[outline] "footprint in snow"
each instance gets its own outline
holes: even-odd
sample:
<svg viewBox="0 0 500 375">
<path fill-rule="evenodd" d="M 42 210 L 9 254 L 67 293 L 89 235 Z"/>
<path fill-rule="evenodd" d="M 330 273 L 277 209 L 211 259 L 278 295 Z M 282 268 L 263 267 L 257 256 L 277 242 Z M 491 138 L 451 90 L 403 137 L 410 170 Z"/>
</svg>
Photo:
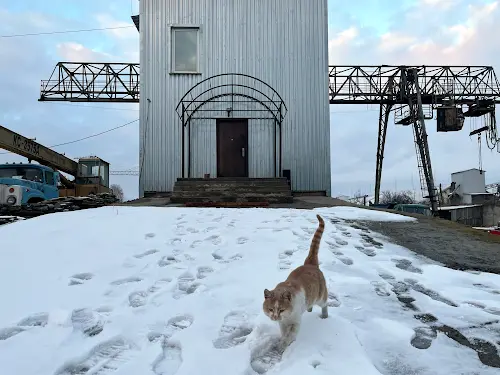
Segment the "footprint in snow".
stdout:
<svg viewBox="0 0 500 375">
<path fill-rule="evenodd" d="M 187 315 L 178 315 L 173 317 L 168 320 L 166 324 L 162 323 L 158 329 L 151 330 L 147 337 L 150 342 L 155 342 L 161 339 L 165 340 L 171 338 L 176 332 L 187 328 L 191 326 L 194 321 L 193 315 L 185 314 Z"/>
<path fill-rule="evenodd" d="M 156 249 L 153 249 L 134 255 L 135 258 L 140 259 L 141 259 L 159 252 L 160 251 Z"/>
<path fill-rule="evenodd" d="M 210 242 L 214 245 L 220 245 L 222 242 L 222 238 L 220 236 L 216 235 L 213 235 L 205 239 L 206 242 Z"/>
<path fill-rule="evenodd" d="M 167 255 L 169 256 L 163 256 L 157 263 L 159 267 L 165 267 L 172 264 L 177 263 L 181 262 L 180 261 L 179 259 L 172 255 Z"/>
<path fill-rule="evenodd" d="M 133 291 L 128 295 L 129 306 L 133 308 L 138 308 L 143 306 L 147 304 L 149 298 L 151 297 L 155 298 L 158 294 L 165 286 L 171 282 L 172 278 L 165 278 L 158 280 L 151 286 L 146 290 Z"/>
<path fill-rule="evenodd" d="M 372 281 L 371 284 L 374 288 L 375 293 L 379 296 L 384 297 L 390 296 L 391 294 L 388 290 L 385 283 L 381 281 Z"/>
<path fill-rule="evenodd" d="M 329 237 L 333 239 L 337 245 L 342 246 L 347 246 L 348 244 L 348 242 L 342 239 L 336 235 L 334 234 L 329 234 Z"/>
<path fill-rule="evenodd" d="M 422 274 L 423 272 L 420 268 L 413 266 L 412 262 L 410 260 L 406 259 L 391 259 L 395 264 L 396 267 L 403 270 L 413 273 L 417 273 Z"/>
<path fill-rule="evenodd" d="M 376 241 L 373 237 L 367 234 L 364 233 L 360 234 L 360 235 L 362 239 L 362 242 L 365 247 L 375 247 L 379 249 L 383 248 L 384 245 L 380 242 Z"/>
<path fill-rule="evenodd" d="M 161 339 L 161 354 L 155 359 L 151 365 L 155 374 L 160 375 L 174 375 L 177 371 L 182 363 L 182 348 L 179 342 L 170 339 L 177 332 L 191 326 L 194 320 L 194 318 L 190 315 L 180 315 L 172 318 L 168 321 L 163 331 L 159 332 L 150 332 L 148 338 L 150 342 L 155 342 Z"/>
<path fill-rule="evenodd" d="M 354 263 L 352 259 L 346 256 L 342 255 L 336 255 L 335 253 L 336 258 L 342 262 L 343 264 L 349 266 L 354 264 L 352 263 Z M 340 254 L 342 254 L 341 252 Z"/>
<path fill-rule="evenodd" d="M 120 365 L 124 364 L 133 358 L 132 349 L 136 349 L 136 346 L 121 337 L 116 337 L 97 344 L 87 352 L 84 356 L 67 363 L 58 369 L 54 375 L 74 375 L 97 374 L 105 374 L 113 372 L 119 369 Z"/>
<path fill-rule="evenodd" d="M 243 258 L 242 254 L 238 253 L 234 254 L 228 258 L 227 259 L 216 251 L 212 253 L 212 258 L 213 256 L 214 260 L 220 263 L 228 263 L 239 260 Z"/>
<path fill-rule="evenodd" d="M 208 266 L 199 266 L 197 270 L 197 277 L 198 279 L 202 279 L 206 278 L 209 274 L 214 272 L 214 270 L 212 267 Z"/>
<path fill-rule="evenodd" d="M 135 308 L 140 307 L 145 305 L 147 300 L 148 294 L 146 291 L 135 291 L 131 293 L 130 293 L 128 297 L 130 307 Z"/>
<path fill-rule="evenodd" d="M 262 343 L 253 349 L 250 354 L 250 365 L 252 370 L 259 374 L 264 374 L 281 361 L 285 348 L 284 349 L 281 343 L 280 337 L 271 337 L 266 340 Z"/>
<path fill-rule="evenodd" d="M 180 342 L 167 340 L 162 343 L 162 352 L 151 365 L 153 372 L 157 375 L 173 375 L 177 372 L 181 365 L 183 361 L 182 354 L 182 348 Z"/>
<path fill-rule="evenodd" d="M 372 249 L 367 248 L 362 246 L 356 245 L 355 248 L 362 253 L 367 256 L 372 257 L 376 256 L 376 252 Z"/>
<path fill-rule="evenodd" d="M 139 282 L 143 280 L 142 278 L 134 276 L 130 276 L 132 277 L 128 277 L 116 280 L 111 282 L 110 284 L 115 286 L 122 285 L 130 283 Z"/>
<path fill-rule="evenodd" d="M 340 300 L 336 294 L 330 291 L 328 292 L 328 296 L 327 303 L 328 307 L 339 307 L 341 304 Z"/>
<path fill-rule="evenodd" d="M 195 276 L 188 271 L 186 271 L 178 277 L 177 282 L 177 289 L 173 292 L 172 297 L 175 299 L 179 299 L 187 295 L 193 294 L 202 284 L 199 282 L 195 281 Z"/>
<path fill-rule="evenodd" d="M 145 239 L 150 239 L 155 237 L 157 235 L 154 233 L 148 233 L 146 234 L 145 235 Z"/>
<path fill-rule="evenodd" d="M 174 245 L 178 245 L 182 242 L 181 238 L 174 238 L 170 240 L 169 243 L 171 245 L 176 246 Z"/>
<path fill-rule="evenodd" d="M 0 341 L 4 341 L 21 333 L 28 329 L 35 327 L 45 327 L 48 323 L 49 314 L 44 312 L 30 315 L 20 320 L 17 324 L 17 326 L 10 327 L 0 328 Z"/>
<path fill-rule="evenodd" d="M 48 323 L 49 314 L 44 312 L 33 314 L 31 315 L 26 317 L 19 321 L 17 325 L 21 327 L 45 327 Z"/>
<path fill-rule="evenodd" d="M 94 276 L 94 274 L 87 272 L 83 272 L 85 273 L 78 273 L 71 276 L 68 284 L 69 286 L 78 285 L 84 284 L 86 281 L 91 280 Z"/>
<path fill-rule="evenodd" d="M 99 314 L 91 309 L 87 308 L 80 308 L 72 311 L 71 316 L 71 322 L 74 330 L 82 332 L 85 335 L 90 337 L 95 336 L 102 332 L 104 328 L 104 322 L 101 318 Z"/>
<path fill-rule="evenodd" d="M 315 228 L 305 227 L 301 227 L 301 230 L 308 235 L 312 235 L 314 234 L 316 230 Z"/>
<path fill-rule="evenodd" d="M 488 313 L 492 315 L 500 316 L 500 309 L 493 307 L 488 307 L 482 303 L 477 302 L 473 301 L 466 301 L 465 303 L 472 306 L 482 310 L 487 313 Z"/>
<path fill-rule="evenodd" d="M 433 341 L 437 338 L 437 334 L 436 330 L 435 330 L 430 327 L 418 327 L 414 329 L 415 333 L 413 335 L 410 342 L 413 347 L 419 349 L 429 349 L 431 346 Z"/>
<path fill-rule="evenodd" d="M 0 341 L 6 340 L 17 335 L 18 334 L 25 331 L 25 329 L 20 327 L 8 327 L 0 329 Z"/>
<path fill-rule="evenodd" d="M 233 311 L 224 316 L 224 321 L 220 329 L 218 338 L 212 341 L 215 349 L 227 349 L 238 345 L 244 342 L 249 334 L 253 331 L 253 328 L 248 321 L 248 315 L 242 311 Z"/>
<path fill-rule="evenodd" d="M 190 248 L 195 248 L 201 245 L 202 245 L 203 242 L 200 240 L 196 240 L 192 242 L 190 246 Z"/>
<path fill-rule="evenodd" d="M 286 270 L 291 268 L 292 262 L 290 258 L 291 258 L 295 251 L 291 250 L 287 250 L 279 254 L 279 259 L 278 268 L 281 270 Z"/>
<path fill-rule="evenodd" d="M 241 245 L 246 243 L 248 242 L 248 238 L 244 237 L 239 237 L 237 240 L 237 244 Z"/>
<path fill-rule="evenodd" d="M 500 295 L 500 290 L 497 290 L 493 287 L 479 283 L 474 283 L 473 286 L 477 288 L 487 292 L 491 294 Z"/>
<path fill-rule="evenodd" d="M 421 284 L 419 284 L 416 280 L 410 279 L 405 279 L 404 281 L 414 290 L 425 295 L 426 295 L 434 300 L 448 305 L 452 307 L 458 307 L 458 305 L 446 298 L 440 295 L 439 293 L 425 287 Z"/>
</svg>

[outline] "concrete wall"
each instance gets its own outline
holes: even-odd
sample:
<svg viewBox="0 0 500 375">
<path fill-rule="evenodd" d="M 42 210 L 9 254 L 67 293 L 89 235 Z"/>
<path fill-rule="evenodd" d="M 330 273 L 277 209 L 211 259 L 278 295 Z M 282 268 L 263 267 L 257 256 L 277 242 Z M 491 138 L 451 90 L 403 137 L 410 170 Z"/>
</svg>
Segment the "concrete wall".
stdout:
<svg viewBox="0 0 500 375">
<path fill-rule="evenodd" d="M 282 169 L 291 169 L 292 190 L 311 191 L 323 190 L 330 196 L 331 182 L 330 153 L 330 120 L 328 90 L 328 31 L 327 0 L 141 0 L 140 5 L 140 62 L 141 66 L 140 141 L 140 196 L 145 191 L 172 192 L 174 182 L 182 175 L 182 135 L 181 122 L 175 109 L 181 97 L 195 85 L 205 79 L 222 73 L 239 73 L 251 75 L 271 85 L 283 99 L 288 109 L 282 128 Z M 194 74 L 172 74 L 171 30 L 172 26 L 194 26 L 199 28 L 199 71 Z M 215 170 L 215 120 L 205 120 L 198 113 L 192 127 L 191 140 L 195 154 L 191 155 L 191 170 L 195 177 Z M 273 163 L 272 128 L 262 122 L 270 120 L 255 120 L 249 127 L 249 176 L 268 177 Z M 226 116 L 223 104 L 214 102 L 215 116 Z M 232 113 L 233 117 L 255 118 L 249 112 Z"/>
<path fill-rule="evenodd" d="M 490 227 L 498 225 L 500 221 L 500 204 L 498 203 L 496 204 L 487 204 L 483 206 L 483 226 L 486 227 Z"/>
</svg>

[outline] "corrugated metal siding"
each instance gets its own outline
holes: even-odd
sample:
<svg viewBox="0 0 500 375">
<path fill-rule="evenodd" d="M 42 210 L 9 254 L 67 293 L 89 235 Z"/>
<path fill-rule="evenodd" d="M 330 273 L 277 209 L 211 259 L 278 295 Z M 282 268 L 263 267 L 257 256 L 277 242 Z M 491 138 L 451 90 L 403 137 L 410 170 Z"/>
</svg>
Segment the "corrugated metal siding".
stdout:
<svg viewBox="0 0 500 375">
<path fill-rule="evenodd" d="M 325 190 L 330 194 L 330 126 L 328 96 L 328 43 L 327 0 L 141 0 L 140 5 L 141 33 L 141 116 L 141 153 L 144 145 L 145 155 L 141 170 L 140 191 L 171 191 L 176 178 L 181 176 L 181 123 L 174 109 L 182 96 L 194 85 L 203 79 L 222 73 L 242 73 L 252 75 L 266 82 L 280 93 L 288 108 L 283 127 L 283 169 L 291 169 L 293 190 Z M 200 25 L 200 63 L 201 75 L 170 75 L 170 24 Z M 214 171 L 213 160 L 214 130 L 205 129 L 205 134 L 210 134 L 212 140 L 196 140 L 197 145 L 201 143 L 207 152 L 205 159 L 195 158 L 192 167 L 197 173 L 209 167 Z M 254 175 L 267 173 L 270 167 L 267 153 L 258 161 L 257 154 L 249 155 L 249 170 Z M 264 143 L 269 145 L 269 131 L 259 125 L 263 132 L 258 134 L 250 128 L 250 143 L 262 150 Z"/>
<path fill-rule="evenodd" d="M 210 173 L 211 177 L 216 177 L 217 172 L 216 134 L 216 120 L 193 119 L 191 123 L 191 177 L 198 178 L 203 177 L 205 173 Z M 186 178 L 187 176 L 187 170 L 188 166 L 186 166 Z"/>
<path fill-rule="evenodd" d="M 249 177 L 275 177 L 274 162 L 274 134 L 275 128 L 273 120 L 265 119 L 255 119 L 253 120 L 249 120 L 249 130 L 248 151 Z M 276 168 L 279 168 L 279 129 L 276 132 Z"/>
</svg>

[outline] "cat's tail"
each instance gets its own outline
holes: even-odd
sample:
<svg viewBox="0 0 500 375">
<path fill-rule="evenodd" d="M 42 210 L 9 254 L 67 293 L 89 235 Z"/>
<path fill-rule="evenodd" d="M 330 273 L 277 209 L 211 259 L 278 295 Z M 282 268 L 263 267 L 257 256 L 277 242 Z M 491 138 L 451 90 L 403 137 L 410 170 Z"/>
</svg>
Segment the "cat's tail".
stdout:
<svg viewBox="0 0 500 375">
<path fill-rule="evenodd" d="M 319 266 L 319 262 L 318 255 L 320 243 L 322 236 L 324 231 L 325 225 L 324 221 L 321 216 L 317 215 L 316 216 L 319 222 L 319 225 L 312 239 L 308 256 L 307 257 L 304 262 L 304 265 L 310 265 Z"/>
</svg>

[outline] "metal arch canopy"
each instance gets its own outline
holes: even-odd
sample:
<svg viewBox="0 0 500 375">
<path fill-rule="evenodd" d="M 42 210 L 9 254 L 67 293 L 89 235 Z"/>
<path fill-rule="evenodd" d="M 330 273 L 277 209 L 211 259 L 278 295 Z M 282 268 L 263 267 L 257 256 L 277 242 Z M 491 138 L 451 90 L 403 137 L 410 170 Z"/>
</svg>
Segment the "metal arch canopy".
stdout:
<svg viewBox="0 0 500 375">
<path fill-rule="evenodd" d="M 182 120 L 182 111 L 189 112 L 189 107 L 194 104 L 194 109 L 191 115 L 200 110 L 203 105 L 210 101 L 215 97 L 231 96 L 235 95 L 244 96 L 262 105 L 280 121 L 278 117 L 270 107 L 273 106 L 277 112 L 281 112 L 280 108 L 284 109 L 285 113 L 281 113 L 281 122 L 285 116 L 287 111 L 287 107 L 283 99 L 275 89 L 264 81 L 250 75 L 239 73 L 224 73 L 209 77 L 195 84 L 180 100 L 176 107 L 176 111 Z M 220 88 L 230 88 L 232 92 L 226 92 L 222 94 L 212 95 L 211 92 Z M 223 80 L 228 77 L 231 81 L 230 83 L 214 84 L 213 81 L 219 80 Z M 268 95 L 261 90 L 258 90 L 255 86 L 260 84 L 270 91 Z M 234 83 L 239 78 L 251 80 L 249 84 Z M 247 93 L 235 93 L 233 88 L 243 88 Z M 258 99 L 257 97 L 248 93 L 255 93 L 263 96 L 265 100 Z M 207 89 L 199 89 L 205 85 L 209 85 Z M 201 99 L 206 93 L 209 98 Z M 195 103 L 201 103 L 197 107 Z M 187 99 L 189 95 L 192 99 Z M 275 97 L 278 99 L 273 99 Z"/>
<path fill-rule="evenodd" d="M 185 160 L 186 156 L 185 149 L 185 130 L 187 126 L 188 150 L 188 179 L 191 173 L 191 120 L 196 119 L 215 119 L 223 117 L 212 114 L 198 117 L 197 113 L 226 112 L 228 119 L 233 112 L 244 112 L 247 119 L 266 119 L 273 120 L 274 128 L 274 169 L 276 174 L 276 131 L 279 127 L 279 170 L 281 169 L 282 151 L 282 133 L 281 126 L 287 111 L 286 104 L 278 92 L 267 83 L 255 77 L 240 73 L 225 73 L 212 76 L 197 83 L 181 98 L 176 107 L 176 111 L 182 124 L 182 177 L 185 178 Z M 261 105 L 260 109 L 251 108 L 236 109 L 232 107 L 246 103 L 255 103 Z M 213 103 L 220 104 L 226 103 L 228 108 L 203 108 Z M 268 113 L 267 118 L 261 115 L 249 116 L 250 113 L 263 113 Z M 249 100 L 234 100 L 242 98 Z"/>
</svg>

